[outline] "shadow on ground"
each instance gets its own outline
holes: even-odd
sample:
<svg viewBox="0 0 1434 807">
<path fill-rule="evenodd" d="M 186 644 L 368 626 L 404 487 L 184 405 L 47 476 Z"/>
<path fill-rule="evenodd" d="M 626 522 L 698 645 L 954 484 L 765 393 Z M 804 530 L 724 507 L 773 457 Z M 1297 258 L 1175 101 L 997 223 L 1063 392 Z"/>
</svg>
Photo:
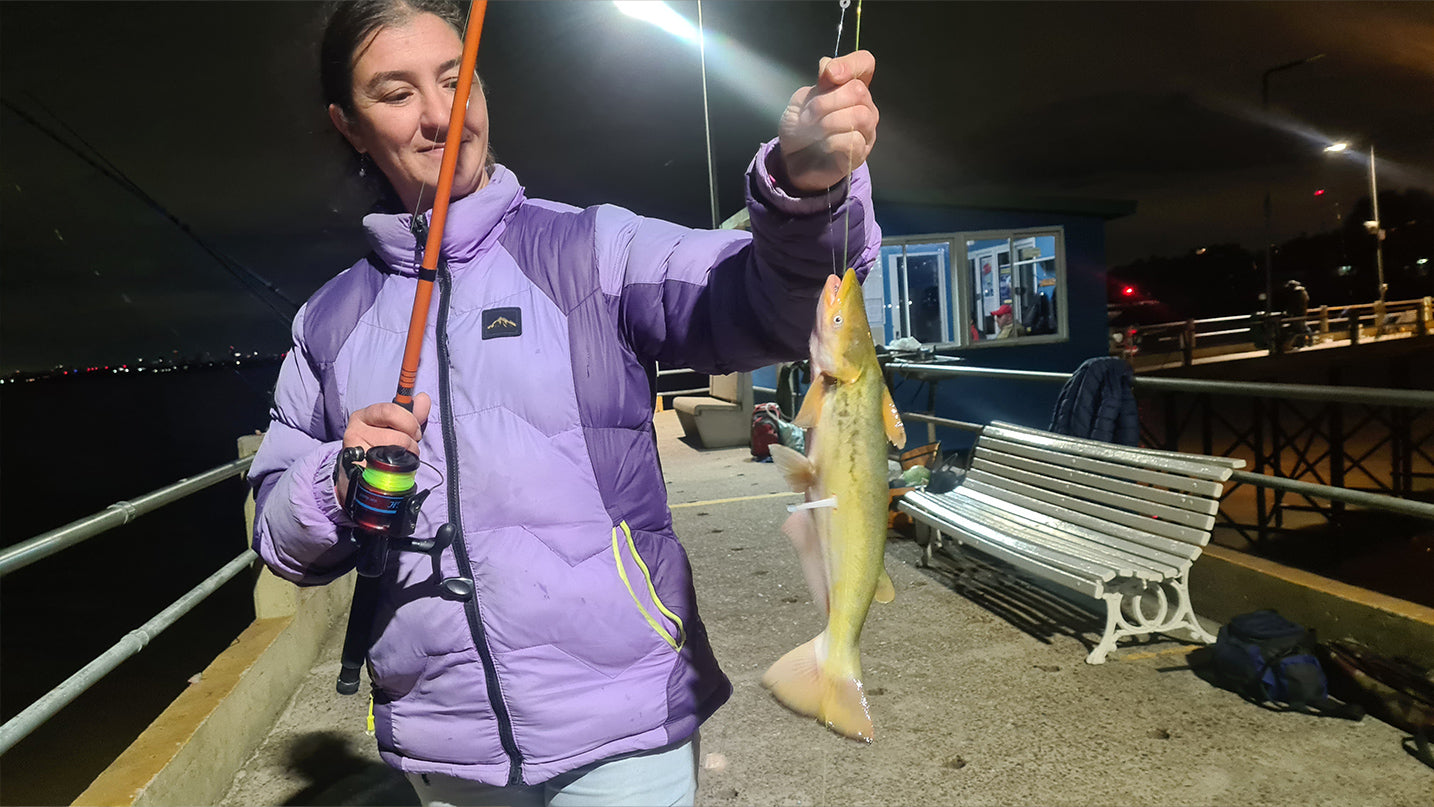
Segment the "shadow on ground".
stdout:
<svg viewBox="0 0 1434 807">
<path fill-rule="evenodd" d="M 286 801 L 284 805 L 419 805 L 420 801 L 408 781 L 399 773 L 386 765 L 354 754 L 348 741 L 338 732 L 318 732 L 302 735 L 292 743 L 288 756 L 290 769 L 303 776 L 310 783 Z"/>
<path fill-rule="evenodd" d="M 1050 644 L 1053 637 L 1068 637 L 1083 643 L 1089 652 L 1097 643 L 1090 636 L 1100 637 L 1104 629 L 1104 618 L 1012 572 L 1002 561 L 963 552 L 948 541 L 933 553 L 931 563 L 917 563 L 927 574 L 941 582 L 950 590 L 963 596 L 1040 642 Z"/>
</svg>

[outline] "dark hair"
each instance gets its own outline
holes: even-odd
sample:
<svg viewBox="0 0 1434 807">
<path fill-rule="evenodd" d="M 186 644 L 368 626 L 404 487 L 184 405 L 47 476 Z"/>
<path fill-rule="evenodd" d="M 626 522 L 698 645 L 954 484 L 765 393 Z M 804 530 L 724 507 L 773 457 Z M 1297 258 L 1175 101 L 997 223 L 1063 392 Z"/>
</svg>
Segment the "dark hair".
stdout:
<svg viewBox="0 0 1434 807">
<path fill-rule="evenodd" d="M 426 13 L 433 14 L 452 26 L 461 39 L 464 33 L 465 15 L 459 6 L 449 0 L 356 0 L 334 3 L 329 13 L 320 46 L 320 80 L 324 103 L 336 105 L 348 115 L 354 113 L 353 71 L 360 48 L 379 30 L 385 27 L 402 24 L 415 16 Z"/>
<path fill-rule="evenodd" d="M 321 92 L 325 106 L 336 105 L 346 117 L 354 115 L 353 72 L 360 51 L 378 31 L 386 27 L 402 25 L 420 14 L 432 14 L 450 25 L 461 40 L 464 36 L 467 18 L 465 10 L 452 0 L 340 0 L 330 5 L 320 45 L 319 59 Z M 349 150 L 352 169 L 366 178 L 366 183 L 377 196 L 377 210 L 403 210 L 389 181 L 364 156 Z M 496 161 L 491 143 L 485 158 L 485 170 L 491 170 Z M 484 85 L 478 77 L 479 87 Z"/>
</svg>

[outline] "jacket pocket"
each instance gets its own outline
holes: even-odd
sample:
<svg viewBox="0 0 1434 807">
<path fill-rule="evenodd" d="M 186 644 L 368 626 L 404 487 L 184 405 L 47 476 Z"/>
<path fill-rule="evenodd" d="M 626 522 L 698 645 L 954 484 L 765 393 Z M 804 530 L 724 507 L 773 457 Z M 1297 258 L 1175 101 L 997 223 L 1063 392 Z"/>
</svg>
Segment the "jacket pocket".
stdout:
<svg viewBox="0 0 1434 807">
<path fill-rule="evenodd" d="M 656 592 L 648 566 L 637 551 L 629 526 L 623 521 L 612 530 L 612 549 L 617 572 L 637 608 L 652 629 L 675 651 L 681 652 L 686 640 L 685 628 L 681 619 L 664 605 Z M 651 604 L 670 622 L 666 624 L 647 609 L 639 592 L 644 586 Z M 630 557 L 642 574 L 641 580 L 635 580 L 635 575 L 630 575 L 623 555 Z M 669 631 L 669 625 L 676 628 Z"/>
</svg>

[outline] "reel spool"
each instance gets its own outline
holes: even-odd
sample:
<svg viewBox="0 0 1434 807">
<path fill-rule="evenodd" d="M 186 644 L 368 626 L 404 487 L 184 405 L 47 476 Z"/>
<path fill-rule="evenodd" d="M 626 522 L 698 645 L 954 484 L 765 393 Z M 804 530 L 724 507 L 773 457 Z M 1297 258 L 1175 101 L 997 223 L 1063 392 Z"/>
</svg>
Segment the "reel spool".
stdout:
<svg viewBox="0 0 1434 807">
<path fill-rule="evenodd" d="M 360 447 L 345 448 L 341 456 L 341 465 L 350 480 L 344 509 L 360 530 L 382 538 L 405 538 L 413 533 L 420 507 L 428 491 L 418 493 L 416 476 L 420 461 L 415 454 L 400 447 L 391 445 L 370 448 L 366 452 Z M 358 467 L 358 461 L 366 461 L 367 467 Z"/>
</svg>

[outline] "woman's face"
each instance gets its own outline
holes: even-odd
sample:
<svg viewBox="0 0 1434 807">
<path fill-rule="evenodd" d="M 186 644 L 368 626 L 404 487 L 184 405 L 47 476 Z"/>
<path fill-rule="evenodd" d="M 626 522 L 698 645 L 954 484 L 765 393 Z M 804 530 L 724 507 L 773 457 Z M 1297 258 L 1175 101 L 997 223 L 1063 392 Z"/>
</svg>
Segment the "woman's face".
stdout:
<svg viewBox="0 0 1434 807">
<path fill-rule="evenodd" d="M 329 106 L 330 119 L 359 153 L 369 155 L 409 210 L 420 211 L 431 208 L 439 174 L 454 94 L 458 82 L 462 43 L 453 28 L 433 14 L 420 14 L 399 25 L 381 28 L 359 52 L 353 72 L 354 115 L 348 116 L 336 105 Z M 488 144 L 487 102 L 477 81 L 473 82 L 453 183 L 452 198 L 459 198 L 483 187 L 489 181 L 485 167 Z"/>
</svg>

